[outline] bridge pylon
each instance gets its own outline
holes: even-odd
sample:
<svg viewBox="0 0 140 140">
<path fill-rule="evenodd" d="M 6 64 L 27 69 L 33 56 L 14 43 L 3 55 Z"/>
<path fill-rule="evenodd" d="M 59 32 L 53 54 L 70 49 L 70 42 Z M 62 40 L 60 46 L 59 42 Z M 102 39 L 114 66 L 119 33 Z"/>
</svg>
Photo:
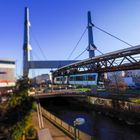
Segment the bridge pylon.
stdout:
<svg viewBox="0 0 140 140">
<path fill-rule="evenodd" d="M 87 51 L 89 51 L 89 58 L 94 57 L 95 57 L 95 53 L 96 47 L 94 44 L 93 37 L 93 33 L 92 28 L 94 25 L 92 22 L 91 17 L 91 13 L 89 10 L 87 15 L 88 19 L 88 27 L 87 25 L 88 31 L 88 44 Z"/>
<path fill-rule="evenodd" d="M 30 28 L 29 13 L 29 9 L 27 6 L 25 9 L 25 13 L 24 28 L 24 36 L 23 51 L 23 77 L 28 78 L 29 73 L 29 69 L 46 69 L 59 68 L 69 64 L 74 63 L 80 60 L 50 60 L 44 61 L 46 60 L 42 61 L 42 60 L 40 61 L 36 60 L 34 61 L 30 59 L 30 55 L 32 48 L 31 50 L 30 39 L 30 34 L 29 30 Z"/>
<path fill-rule="evenodd" d="M 29 63 L 28 63 L 30 60 L 30 54 L 31 48 L 30 41 L 29 30 L 30 26 L 29 15 L 29 8 L 27 7 L 25 7 L 25 12 L 24 27 L 24 36 L 23 51 L 23 77 L 28 77 L 29 69 Z"/>
</svg>

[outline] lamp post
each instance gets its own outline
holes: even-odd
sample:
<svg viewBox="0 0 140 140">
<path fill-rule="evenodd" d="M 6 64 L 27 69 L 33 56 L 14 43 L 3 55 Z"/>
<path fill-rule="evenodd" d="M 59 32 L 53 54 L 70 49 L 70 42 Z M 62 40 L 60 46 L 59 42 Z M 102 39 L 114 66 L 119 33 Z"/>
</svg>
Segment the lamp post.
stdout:
<svg viewBox="0 0 140 140">
<path fill-rule="evenodd" d="M 83 118 L 77 118 L 73 121 L 74 127 L 74 140 L 76 140 L 76 126 L 79 125 L 83 125 L 85 123 L 85 119 Z"/>
</svg>

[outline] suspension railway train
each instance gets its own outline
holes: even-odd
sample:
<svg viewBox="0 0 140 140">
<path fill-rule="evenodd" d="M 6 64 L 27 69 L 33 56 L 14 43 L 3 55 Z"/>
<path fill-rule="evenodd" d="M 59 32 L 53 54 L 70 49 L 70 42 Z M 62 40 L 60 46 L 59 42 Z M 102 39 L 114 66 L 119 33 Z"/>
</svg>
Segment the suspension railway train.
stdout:
<svg viewBox="0 0 140 140">
<path fill-rule="evenodd" d="M 79 74 L 67 76 L 59 76 L 54 78 L 54 83 L 57 84 L 63 84 L 78 85 L 86 85 L 84 86 L 89 85 L 97 85 L 98 74 L 96 73 L 88 73 L 86 74 Z"/>
</svg>

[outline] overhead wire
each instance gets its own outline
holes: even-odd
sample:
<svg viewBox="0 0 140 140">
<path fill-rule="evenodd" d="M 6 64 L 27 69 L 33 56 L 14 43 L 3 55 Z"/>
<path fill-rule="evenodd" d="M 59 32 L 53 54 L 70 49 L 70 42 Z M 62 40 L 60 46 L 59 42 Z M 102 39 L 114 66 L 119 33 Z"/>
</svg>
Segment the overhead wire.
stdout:
<svg viewBox="0 0 140 140">
<path fill-rule="evenodd" d="M 76 57 L 73 59 L 75 60 L 81 56 L 87 49 L 86 49 Z"/>
<path fill-rule="evenodd" d="M 39 60 L 40 60 L 40 58 L 35 51 L 32 51 L 35 57 Z"/>
<path fill-rule="evenodd" d="M 76 49 L 83 37 L 84 36 L 87 29 L 87 27 L 82 34 L 80 38 L 71 52 L 67 59 L 69 60 L 73 53 Z"/>
<path fill-rule="evenodd" d="M 103 54 L 100 50 L 96 48 L 97 51 L 103 55 Z"/>
</svg>

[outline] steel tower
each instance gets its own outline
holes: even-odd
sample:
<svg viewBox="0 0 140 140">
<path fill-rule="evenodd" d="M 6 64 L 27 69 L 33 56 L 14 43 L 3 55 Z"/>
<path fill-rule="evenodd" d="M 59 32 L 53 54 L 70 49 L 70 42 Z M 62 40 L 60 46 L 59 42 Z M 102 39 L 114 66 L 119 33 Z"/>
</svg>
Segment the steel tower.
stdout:
<svg viewBox="0 0 140 140">
<path fill-rule="evenodd" d="M 29 30 L 30 26 L 29 15 L 29 8 L 26 7 L 25 10 L 25 14 L 24 29 L 24 37 L 23 52 L 23 75 L 24 77 L 28 77 L 29 69 L 29 65 L 28 61 L 30 61 L 30 54 L 31 48 L 30 41 Z"/>
<path fill-rule="evenodd" d="M 93 39 L 93 35 L 92 28 L 94 25 L 92 22 L 91 18 L 91 14 L 89 10 L 88 12 L 88 27 L 87 25 L 88 31 L 88 46 L 87 50 L 89 51 L 89 58 L 96 56 L 95 55 L 96 46 L 94 44 Z"/>
</svg>

